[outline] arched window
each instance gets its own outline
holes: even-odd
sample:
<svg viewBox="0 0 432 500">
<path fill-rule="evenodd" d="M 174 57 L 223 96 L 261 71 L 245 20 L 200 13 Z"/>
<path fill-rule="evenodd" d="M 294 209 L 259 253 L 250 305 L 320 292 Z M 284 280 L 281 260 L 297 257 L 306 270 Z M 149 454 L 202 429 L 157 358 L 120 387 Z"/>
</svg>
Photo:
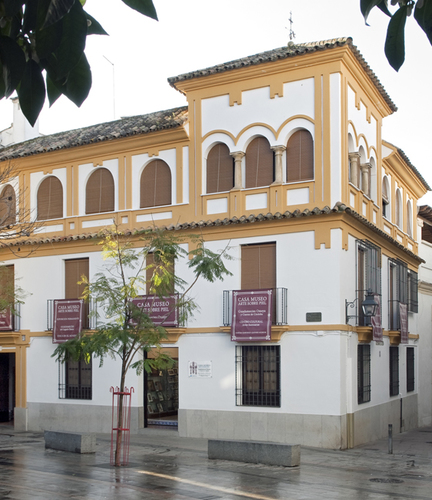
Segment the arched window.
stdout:
<svg viewBox="0 0 432 500">
<path fill-rule="evenodd" d="M 294 133 L 289 139 L 287 147 L 287 182 L 296 182 L 300 181 L 313 180 L 314 174 L 313 138 L 309 131 L 302 129 Z"/>
<path fill-rule="evenodd" d="M 411 201 L 409 200 L 408 199 L 406 208 L 407 212 L 407 232 L 408 236 L 413 237 L 413 218 Z"/>
<path fill-rule="evenodd" d="M 0 197 L 0 227 L 3 227 L 15 224 L 16 222 L 16 197 L 14 188 L 10 185 L 6 185 L 1 192 Z"/>
<path fill-rule="evenodd" d="M 229 149 L 224 143 L 217 143 L 210 151 L 207 158 L 207 187 L 206 192 L 209 193 L 222 192 L 231 190 L 234 186 L 234 159 L 230 154 Z"/>
<path fill-rule="evenodd" d="M 389 191 L 390 193 L 388 178 L 384 176 L 382 184 L 382 215 L 388 219 L 390 219 L 390 204 Z"/>
<path fill-rule="evenodd" d="M 270 185 L 274 180 L 274 155 L 269 143 L 265 137 L 260 136 L 252 140 L 246 150 L 246 188 L 252 188 Z"/>
<path fill-rule="evenodd" d="M 114 211 L 114 180 L 110 171 L 105 168 L 99 168 L 92 173 L 87 181 L 86 192 L 86 214 L 93 214 Z"/>
<path fill-rule="evenodd" d="M 401 229 L 402 229 L 402 202 L 401 193 L 399 189 L 398 188 L 396 192 L 395 203 L 395 221 L 397 226 Z"/>
<path fill-rule="evenodd" d="M 60 180 L 56 176 L 51 176 L 44 179 L 40 185 L 37 194 L 37 220 L 44 220 L 62 218 L 63 216 L 63 188 Z"/>
<path fill-rule="evenodd" d="M 140 207 L 143 208 L 158 206 L 169 205 L 172 203 L 171 192 L 172 187 L 171 172 L 169 166 L 162 160 L 153 160 L 145 167 L 141 175 L 140 186 Z"/>
</svg>

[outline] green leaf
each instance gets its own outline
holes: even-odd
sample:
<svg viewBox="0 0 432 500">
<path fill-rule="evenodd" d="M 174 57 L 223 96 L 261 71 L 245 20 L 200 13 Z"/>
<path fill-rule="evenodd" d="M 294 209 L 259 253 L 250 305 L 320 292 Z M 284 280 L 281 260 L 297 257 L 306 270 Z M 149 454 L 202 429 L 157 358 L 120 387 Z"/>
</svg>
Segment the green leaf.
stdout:
<svg viewBox="0 0 432 500">
<path fill-rule="evenodd" d="M 87 33 L 87 18 L 79 2 L 75 2 L 69 13 L 62 18 L 62 26 L 63 29 L 61 42 L 59 47 L 55 53 L 58 62 L 56 67 L 57 79 L 67 75 L 78 63 L 84 51 Z"/>
<path fill-rule="evenodd" d="M 5 12 L 6 17 L 12 17 L 16 15 L 20 10 L 21 6 L 23 2 L 20 0 L 4 0 L 4 4 Z"/>
<path fill-rule="evenodd" d="M 39 6 L 37 1 L 28 1 L 25 5 L 23 20 L 22 33 L 29 34 L 35 31 L 37 25 L 38 9 Z"/>
<path fill-rule="evenodd" d="M 50 108 L 62 94 L 62 92 L 61 87 L 57 86 L 53 81 L 47 73 L 46 80 L 47 93 L 48 97 L 49 103 Z"/>
<path fill-rule="evenodd" d="M 89 14 L 86 11 L 85 14 L 87 18 L 87 23 L 88 27 L 87 34 L 89 35 L 93 34 L 104 35 L 108 35 L 108 34 L 103 28 L 98 21 Z"/>
<path fill-rule="evenodd" d="M 382 0 L 360 0 L 360 8 L 366 23 L 367 25 L 367 19 L 371 10 L 379 4 Z"/>
<path fill-rule="evenodd" d="M 0 36 L 0 63 L 2 63 L 3 69 L 3 77 L 5 89 L 5 96 L 9 97 L 17 87 L 22 77 L 25 67 L 25 57 L 23 51 L 15 41 L 8 37 Z"/>
<path fill-rule="evenodd" d="M 79 62 L 74 68 L 68 76 L 65 88 L 63 92 L 67 97 L 79 107 L 80 107 L 88 95 L 91 88 L 92 82 L 91 70 L 86 57 L 84 53 L 83 53 Z"/>
<path fill-rule="evenodd" d="M 432 45 L 432 0 L 424 0 L 424 5 L 420 8 L 416 7 L 414 12 L 414 16 L 416 20 L 419 25 L 423 30 L 427 36 Z"/>
<path fill-rule="evenodd" d="M 56 23 L 52 25 L 40 30 L 36 30 L 36 49 L 39 59 L 43 59 L 47 57 L 58 49 L 61 43 L 63 30 L 62 29 L 62 23 Z"/>
<path fill-rule="evenodd" d="M 392 17 L 389 23 L 385 45 L 385 53 L 389 63 L 397 72 L 404 62 L 405 56 L 405 34 L 404 32 L 407 15 L 407 9 L 406 5 L 404 5 L 398 9 Z"/>
<path fill-rule="evenodd" d="M 156 10 L 153 4 L 152 0 L 122 0 L 126 5 L 144 15 L 153 19 L 158 20 Z"/>
<path fill-rule="evenodd" d="M 392 15 L 388 9 L 387 4 L 388 3 L 387 0 L 381 0 L 379 4 L 377 6 L 380 10 L 388 16 L 391 17 Z"/>
<path fill-rule="evenodd" d="M 33 127 L 45 102 L 45 86 L 41 68 L 38 63 L 37 63 L 31 59 L 27 61 L 21 82 L 17 89 L 20 106 L 24 115 Z"/>
<path fill-rule="evenodd" d="M 5 95 L 5 84 L 3 78 L 0 78 L 0 101 Z M 3 73 L 3 68 L 1 62 L 0 63 L 0 75 L 4 74 Z"/>
<path fill-rule="evenodd" d="M 45 19 L 43 26 L 45 28 L 55 23 L 61 19 L 70 11 L 72 7 L 76 0 L 50 0 L 50 2 Z"/>
</svg>

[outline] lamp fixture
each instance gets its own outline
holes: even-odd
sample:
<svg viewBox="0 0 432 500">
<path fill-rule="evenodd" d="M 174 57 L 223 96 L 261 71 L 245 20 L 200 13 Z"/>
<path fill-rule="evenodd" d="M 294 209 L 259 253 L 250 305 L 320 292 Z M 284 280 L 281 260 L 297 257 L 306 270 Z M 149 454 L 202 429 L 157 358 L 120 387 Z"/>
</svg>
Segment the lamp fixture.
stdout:
<svg viewBox="0 0 432 500">
<path fill-rule="evenodd" d="M 376 313 L 378 307 L 378 303 L 374 300 L 374 294 L 371 289 L 367 289 L 366 297 L 363 301 L 361 305 L 364 317 L 369 318 L 373 317 Z M 348 324 L 350 319 L 356 317 L 356 315 L 348 315 L 348 307 L 354 308 L 355 304 L 359 299 L 359 297 L 353 300 L 355 301 L 349 302 L 345 299 L 346 319 L 346 324 Z"/>
</svg>

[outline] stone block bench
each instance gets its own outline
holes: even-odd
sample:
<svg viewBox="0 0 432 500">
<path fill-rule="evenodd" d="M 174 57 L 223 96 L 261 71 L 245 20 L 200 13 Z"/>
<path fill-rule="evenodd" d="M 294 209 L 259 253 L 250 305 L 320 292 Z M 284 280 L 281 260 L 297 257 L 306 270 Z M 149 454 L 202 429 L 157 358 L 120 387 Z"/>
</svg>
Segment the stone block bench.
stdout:
<svg viewBox="0 0 432 500">
<path fill-rule="evenodd" d="M 59 431 L 44 431 L 45 447 L 46 448 L 83 454 L 96 452 L 96 434 Z"/>
<path fill-rule="evenodd" d="M 208 458 L 253 463 L 291 467 L 300 466 L 300 445 L 283 444 L 254 441 L 214 440 L 208 439 Z"/>
</svg>

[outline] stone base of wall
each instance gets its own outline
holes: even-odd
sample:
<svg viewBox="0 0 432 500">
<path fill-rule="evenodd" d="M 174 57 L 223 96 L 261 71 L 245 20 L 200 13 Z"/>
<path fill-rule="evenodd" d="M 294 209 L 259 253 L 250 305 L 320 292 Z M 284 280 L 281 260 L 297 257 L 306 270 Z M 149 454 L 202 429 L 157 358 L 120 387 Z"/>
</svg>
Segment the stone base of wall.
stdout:
<svg viewBox="0 0 432 500">
<path fill-rule="evenodd" d="M 15 407 L 14 410 L 14 429 L 17 431 L 27 431 L 28 429 L 28 409 L 26 408 L 19 408 Z"/>
<path fill-rule="evenodd" d="M 381 405 L 364 408 L 352 414 L 339 416 L 325 415 L 308 415 L 239 411 L 193 410 L 179 409 L 179 436 L 226 440 L 261 441 L 290 444 L 294 443 L 307 446 L 331 449 L 344 449 L 387 437 L 388 433 L 388 424 L 393 424 L 393 434 L 400 433 L 400 398 Z M 418 424 L 418 398 L 415 394 L 403 399 L 403 432 L 416 428 Z"/>
<path fill-rule="evenodd" d="M 74 404 L 48 403 L 28 403 L 28 431 L 41 432 L 46 430 L 91 433 L 110 433 L 112 425 L 112 410 L 111 406 L 105 406 Z M 143 426 L 143 408 L 131 407 L 131 433 L 137 433 L 139 428 Z"/>
</svg>

